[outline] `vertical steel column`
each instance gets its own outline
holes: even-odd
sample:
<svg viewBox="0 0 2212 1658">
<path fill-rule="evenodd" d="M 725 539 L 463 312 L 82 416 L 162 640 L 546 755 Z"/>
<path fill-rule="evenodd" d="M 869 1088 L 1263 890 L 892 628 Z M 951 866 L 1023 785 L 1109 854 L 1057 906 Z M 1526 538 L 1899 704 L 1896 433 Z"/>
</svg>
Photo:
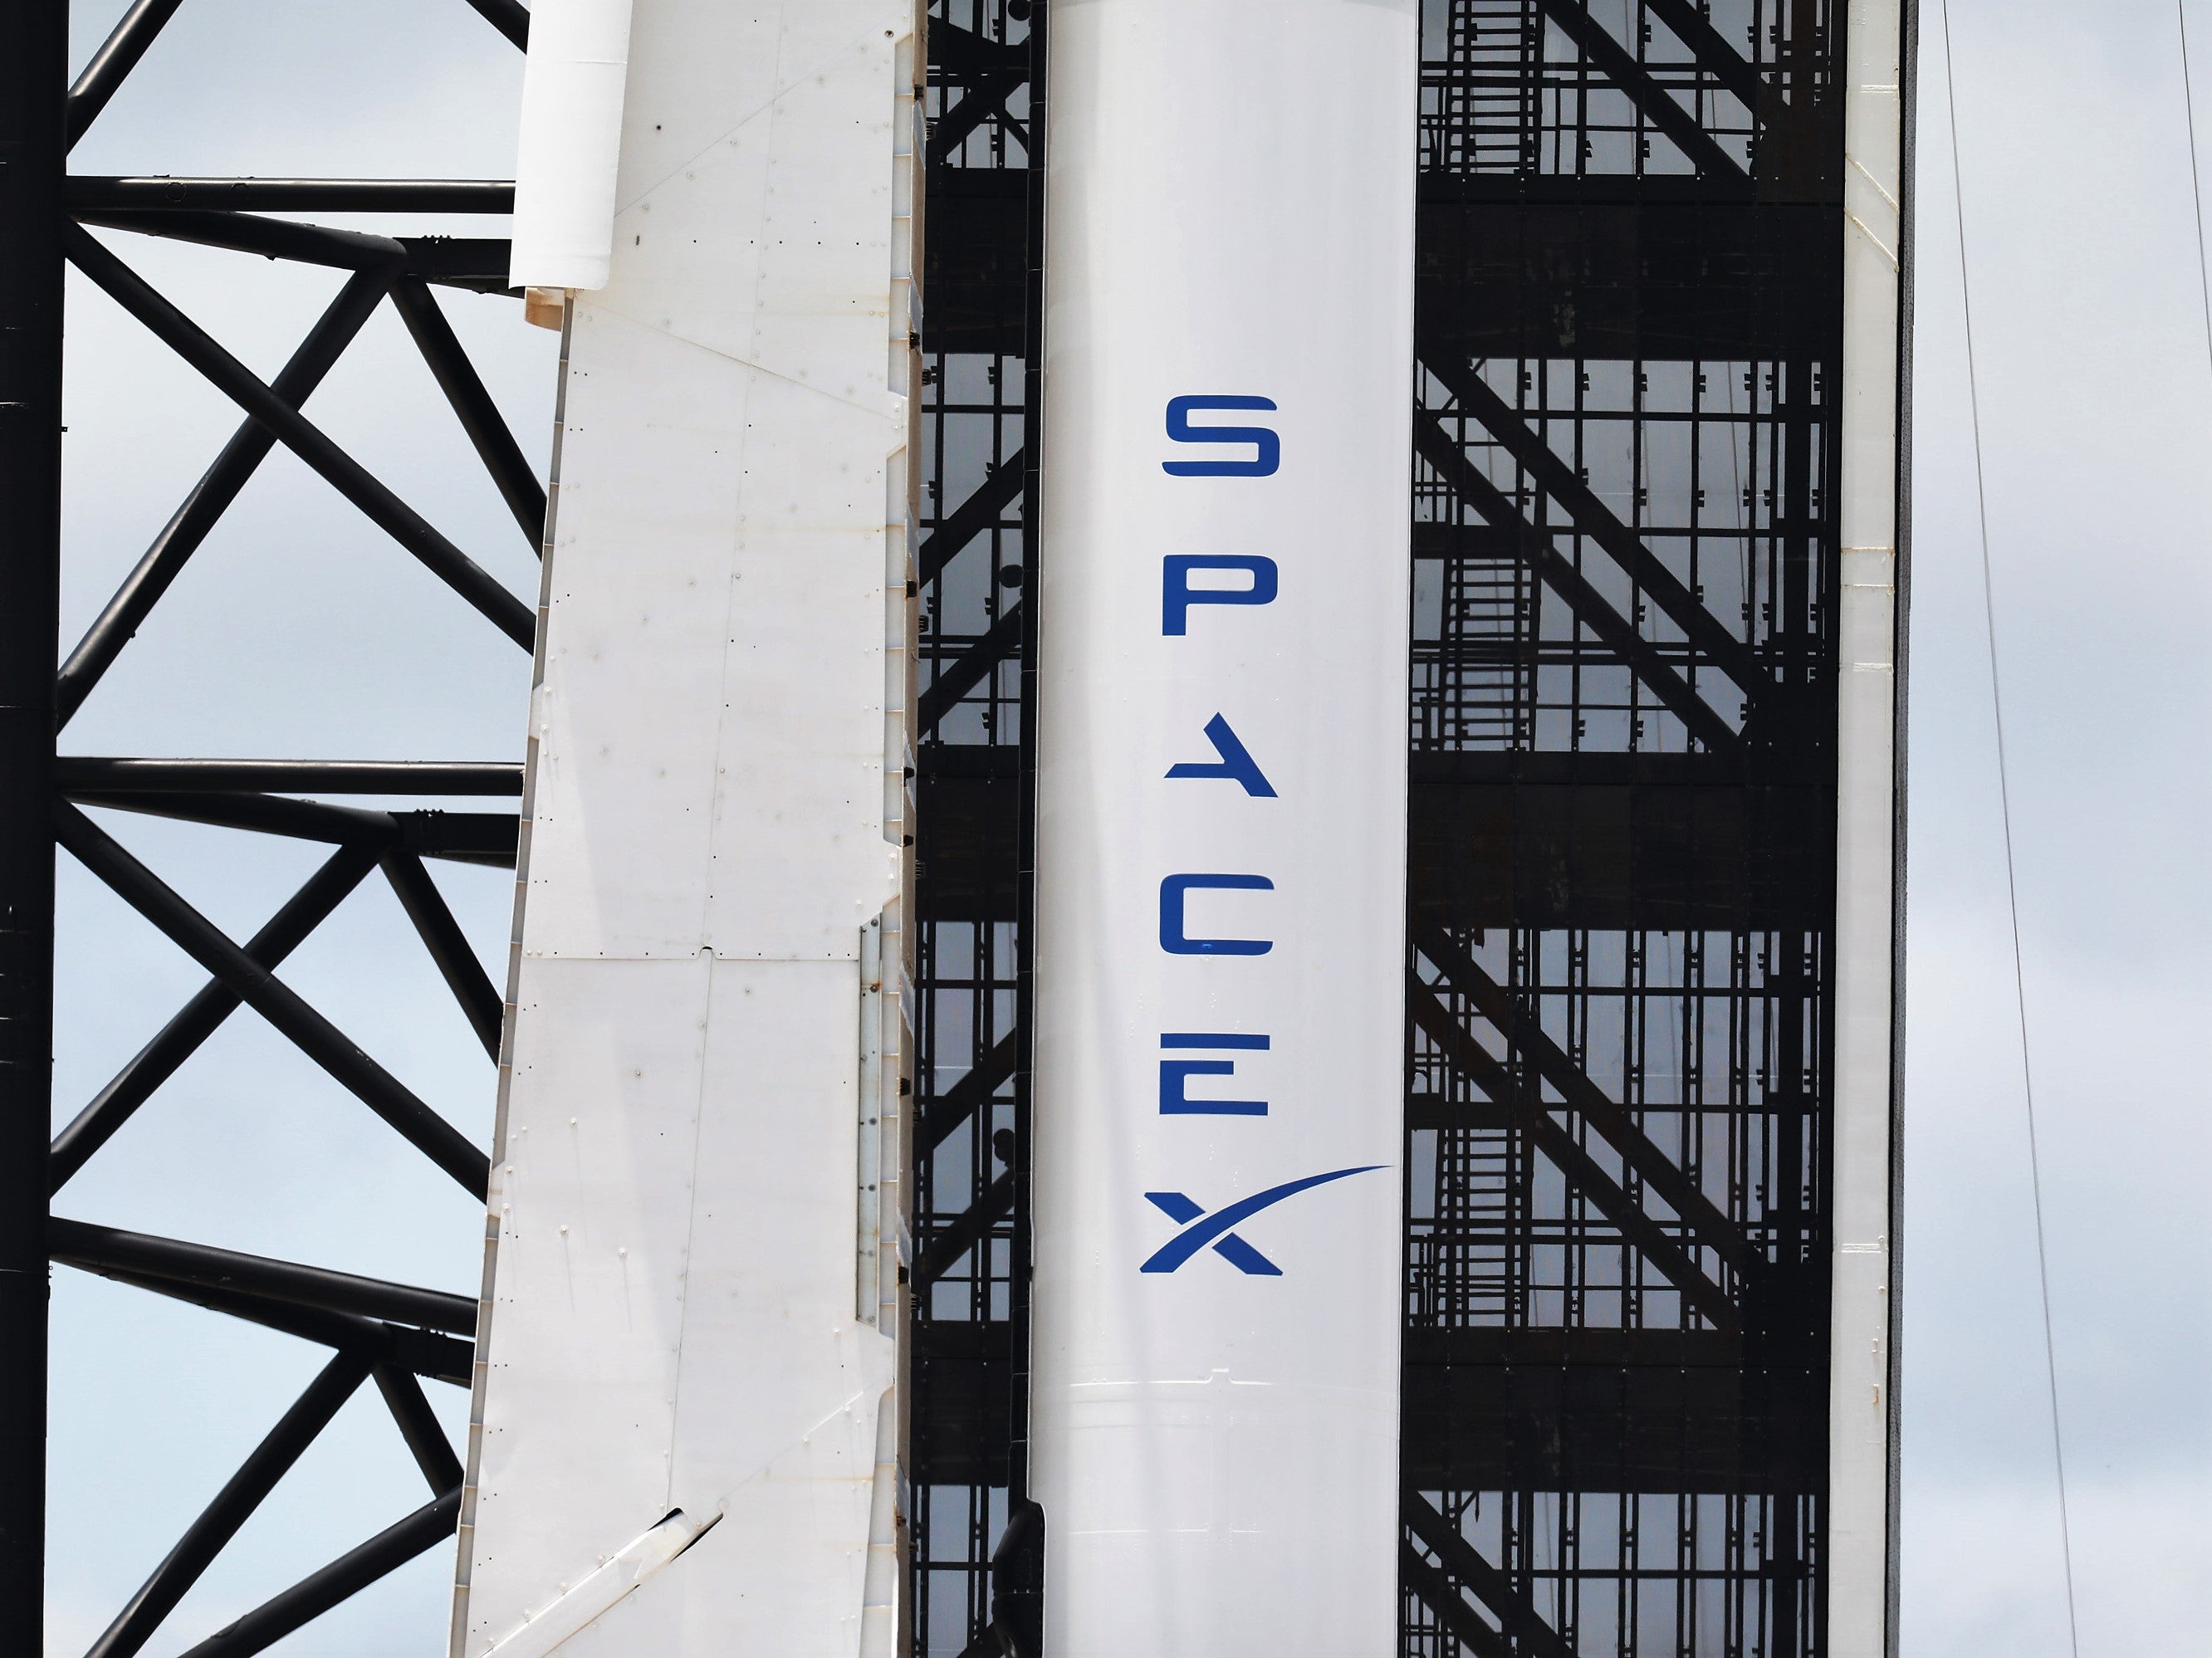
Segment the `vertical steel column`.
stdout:
<svg viewBox="0 0 2212 1658">
<path fill-rule="evenodd" d="M 1024 477 L 1021 498 L 1024 559 L 1019 674 L 1016 1008 L 1018 1053 L 1015 1078 L 1012 1229 L 1009 1254 L 1009 1436 L 1007 1527 L 991 1558 L 992 1627 L 1010 1658 L 1036 1658 L 1042 1648 L 1045 1515 L 1030 1494 L 1030 1344 L 1033 1278 L 1032 1186 L 1037 732 L 1036 709 L 1042 550 L 1039 541 L 1044 337 L 1043 276 L 1048 5 L 1037 7 L 1030 21 L 1024 348 Z M 988 1120 L 989 1107 L 979 1106 L 979 1121 Z"/>
<path fill-rule="evenodd" d="M 60 499 L 63 269 L 60 237 L 67 0 L 18 0 L 0 9 L 0 1651 L 29 1654 L 41 1650 L 48 1273 L 45 1247 L 51 1092 L 54 850 L 47 821 L 52 764 Z"/>
<path fill-rule="evenodd" d="M 1909 313 L 1905 309 L 1907 114 L 1902 96 L 1915 0 L 1849 0 L 1846 29 L 1844 316 L 1838 506 L 1840 548 L 1835 1127 L 1826 1634 L 1828 1658 L 1893 1658 L 1898 1643 L 1894 1581 L 1897 1328 L 1893 1267 L 1899 1175 L 1898 1023 L 1901 993 L 1901 701 L 1904 366 L 1909 361 Z"/>
</svg>

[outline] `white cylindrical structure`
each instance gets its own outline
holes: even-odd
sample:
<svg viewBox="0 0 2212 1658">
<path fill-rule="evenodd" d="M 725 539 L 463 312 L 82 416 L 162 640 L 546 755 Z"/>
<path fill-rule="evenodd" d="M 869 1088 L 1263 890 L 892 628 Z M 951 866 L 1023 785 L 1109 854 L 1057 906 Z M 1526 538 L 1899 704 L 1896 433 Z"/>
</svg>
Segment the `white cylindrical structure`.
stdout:
<svg viewBox="0 0 2212 1658">
<path fill-rule="evenodd" d="M 598 290 L 609 282 L 634 0 L 538 0 L 532 10 L 520 118 L 509 281 L 520 288 Z"/>
<path fill-rule="evenodd" d="M 1409 484 L 1418 33 L 1415 0 L 1073 0 L 1054 6 L 1050 59 L 1039 728 L 1032 1485 L 1047 1521 L 1046 1647 L 1057 1658 L 1382 1658 L 1396 1650 Z"/>
</svg>

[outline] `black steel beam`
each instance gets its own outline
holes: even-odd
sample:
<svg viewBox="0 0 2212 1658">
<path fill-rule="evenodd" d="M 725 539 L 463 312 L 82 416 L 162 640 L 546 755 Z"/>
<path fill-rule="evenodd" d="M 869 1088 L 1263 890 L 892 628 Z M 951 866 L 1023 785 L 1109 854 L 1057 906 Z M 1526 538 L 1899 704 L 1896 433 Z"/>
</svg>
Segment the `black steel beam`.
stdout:
<svg viewBox="0 0 2212 1658">
<path fill-rule="evenodd" d="M 67 0 L 16 0 L 0 8 L 0 1651 L 28 1655 L 43 1651 L 48 1273 L 43 1256 L 52 1091 L 54 858 L 43 813 L 52 785 L 61 513 L 64 280 L 61 209 Z"/>
<path fill-rule="evenodd" d="M 1747 1336 L 1661 1329 L 1437 1328 L 1413 1325 L 1406 1330 L 1403 1387 L 1405 1479 L 1419 1490 L 1696 1492 L 1802 1492 L 1816 1489 L 1825 1455 L 1825 1374 L 1820 1355 Z M 1005 1485 L 1012 1358 L 1006 1322 L 956 1320 L 917 1322 L 912 1346 L 914 1476 L 920 1484 Z"/>
<path fill-rule="evenodd" d="M 1479 1658 L 1516 1658 L 1504 1636 L 1483 1622 L 1466 1602 L 1449 1576 L 1407 1542 L 1401 1540 L 1400 1571 L 1402 1588 L 1419 1600 L 1462 1647 Z"/>
<path fill-rule="evenodd" d="M 390 1363 L 379 1363 L 374 1370 L 374 1379 L 390 1412 L 434 1494 L 460 1487 L 466 1477 L 462 1464 L 431 1409 L 416 1376 L 410 1371 Z"/>
<path fill-rule="evenodd" d="M 1018 1030 L 1007 1033 L 980 1061 L 940 1096 L 927 1104 L 922 1121 L 920 1142 L 915 1155 L 927 1158 L 963 1123 L 968 1121 L 1014 1075 L 1018 1061 L 1020 1040 Z"/>
<path fill-rule="evenodd" d="M 1443 1051 L 1455 1068 L 1467 1073 L 1494 1103 L 1511 1108 L 1535 1149 L 1558 1169 L 1569 1185 L 1596 1210 L 1680 1291 L 1686 1303 L 1718 1328 L 1732 1332 L 1741 1328 L 1741 1315 L 1723 1289 L 1705 1272 L 1680 1242 L 1653 1218 L 1553 1116 L 1535 1089 L 1518 1085 L 1504 1062 L 1490 1054 L 1462 1026 L 1431 987 L 1409 974 L 1406 993 L 1409 1021 Z"/>
<path fill-rule="evenodd" d="M 58 1191 L 240 1004 L 238 996 L 217 980 L 206 984 L 71 1121 L 53 1141 L 50 1159 L 50 1189 Z M 377 862 L 374 847 L 350 845 L 337 851 L 244 947 L 245 953 L 263 968 L 273 970 L 352 892 Z"/>
<path fill-rule="evenodd" d="M 88 62 L 67 94 L 65 113 L 65 147 L 72 148 L 111 100 L 181 3 L 181 0 L 136 0 Z"/>
<path fill-rule="evenodd" d="M 933 21 L 929 29 L 932 68 L 939 71 L 933 82 L 942 87 L 959 86 L 964 94 L 937 117 L 931 125 L 925 161 L 935 173 L 969 136 L 994 117 L 1004 119 L 1025 142 L 1028 130 L 1006 112 L 1006 99 L 1030 79 L 1029 53 L 1024 47 L 1004 46 L 951 25 Z"/>
<path fill-rule="evenodd" d="M 1620 659 L 1709 750 L 1725 751 L 1739 744 L 1738 734 L 1628 618 L 1623 617 L 1554 545 L 1552 537 L 1534 528 L 1509 498 L 1478 468 L 1433 413 L 1416 411 L 1413 448 L 1455 495 L 1494 528 L 1512 532 L 1514 547 L 1541 581 L 1559 594 L 1580 623 Z"/>
<path fill-rule="evenodd" d="M 97 617 L 59 671 L 56 688 L 58 726 L 66 726 L 276 444 L 270 429 L 250 418 L 238 428 Z M 295 410 L 306 402 L 372 314 L 385 293 L 386 278 L 363 271 L 348 280 L 270 387 L 271 394 Z"/>
<path fill-rule="evenodd" d="M 431 284 L 519 298 L 522 291 L 511 284 L 511 241 L 506 238 L 472 238 L 428 235 L 399 237 L 406 255 L 406 270 Z"/>
<path fill-rule="evenodd" d="M 421 279 L 409 275 L 394 282 L 392 299 L 418 349 L 535 555 L 541 553 L 547 510 L 547 495 L 436 301 Z"/>
<path fill-rule="evenodd" d="M 399 240 L 379 234 L 319 226 L 233 211 L 196 209 L 162 212 L 143 210 L 94 210 L 76 214 L 79 223 L 253 254 L 265 258 L 359 271 L 375 270 L 395 272 L 406 267 L 408 250 Z"/>
<path fill-rule="evenodd" d="M 908 1363 L 914 1392 L 912 1411 L 912 1478 L 917 1485 L 1006 1485 L 1011 1428 L 1012 1363 L 1008 1322 L 919 1319 L 912 1325 Z"/>
<path fill-rule="evenodd" d="M 530 12 L 519 0 L 467 0 L 468 3 L 517 48 L 526 50 L 530 27 Z"/>
<path fill-rule="evenodd" d="M 927 920 L 1015 920 L 1019 858 L 1021 774 L 1017 744 L 928 743 L 916 750 L 916 888 L 920 912 Z"/>
<path fill-rule="evenodd" d="M 1577 0 L 1540 0 L 1542 10 L 1571 39 L 1597 70 L 1630 100 L 1653 127 L 1670 139 L 1702 175 L 1747 187 L 1750 179 L 1742 165 L 1728 155 L 1691 112 L 1684 108 L 1667 88 L 1660 85 L 1631 51 L 1621 44 Z"/>
<path fill-rule="evenodd" d="M 1007 507 L 1021 497 L 1025 473 L 1025 457 L 1018 449 L 1006 458 L 969 497 L 939 522 L 938 525 L 916 550 L 920 581 L 926 584 L 942 573 L 947 563 L 980 534 L 996 523 Z"/>
<path fill-rule="evenodd" d="M 1025 351 L 1028 244 L 1027 169 L 945 167 L 932 170 L 927 186 L 928 230 L 925 240 L 922 348 L 926 353 L 982 353 L 1018 357 Z"/>
<path fill-rule="evenodd" d="M 1736 754 L 1421 752 L 1412 754 L 1408 820 L 1409 904 L 1424 924 L 1459 928 L 1505 926 L 1632 931 L 1818 932 L 1832 920 L 1832 799 L 1814 782 L 1748 769 Z M 1019 821 L 1013 745 L 935 744 L 919 750 L 918 890 L 922 914 L 930 920 L 1012 920 Z"/>
<path fill-rule="evenodd" d="M 1402 1379 L 1403 1475 L 1408 1485 L 1422 1490 L 1698 1493 L 1801 1493 L 1818 1490 L 1825 1472 L 1826 1354 L 1783 1342 L 1664 1329 L 1414 1327 L 1406 1331 Z"/>
<path fill-rule="evenodd" d="M 166 211 L 112 209 L 88 210 L 76 215 L 79 223 L 292 261 L 349 270 L 381 269 L 393 275 L 408 272 L 432 283 L 489 293 L 514 293 L 509 283 L 511 242 L 504 238 L 392 237 L 225 210 L 190 209 Z"/>
<path fill-rule="evenodd" d="M 367 1353 L 377 1362 L 397 1364 L 413 1374 L 463 1388 L 471 1386 L 474 1350 L 471 1341 L 416 1327 L 328 1311 L 234 1287 L 222 1288 L 58 1256 L 55 1260 L 118 1283 L 216 1312 L 324 1346 Z"/>
<path fill-rule="evenodd" d="M 85 231 L 71 224 L 63 233 L 70 259 L 101 288 L 274 435 L 335 489 L 526 652 L 535 647 L 536 611 L 484 571 L 347 453 Z"/>
<path fill-rule="evenodd" d="M 478 1304 L 467 1297 L 185 1242 L 123 1230 L 56 1217 L 46 1224 L 46 1247 L 52 1258 L 93 1271 L 115 1270 L 222 1291 L 234 1291 L 319 1310 L 473 1338 Z"/>
<path fill-rule="evenodd" d="M 187 177 L 75 176 L 65 181 L 65 206 L 75 214 L 94 214 L 114 210 L 209 210 L 238 211 L 507 215 L 513 211 L 514 191 L 513 181 L 331 179 L 252 179 Z"/>
<path fill-rule="evenodd" d="M 1729 363 L 1834 358 L 1841 308 L 1838 210 L 1829 204 L 1632 202 L 1575 205 L 1489 199 L 1465 194 L 1462 179 L 1444 175 L 1423 180 L 1417 238 L 1417 335 L 1438 357 L 1673 361 Z"/>
<path fill-rule="evenodd" d="M 132 1658 L 156 1632 L 158 1627 L 368 1375 L 369 1362 L 357 1352 L 337 1352 L 191 1526 L 86 1655 L 88 1658 Z"/>
<path fill-rule="evenodd" d="M 453 1535 L 457 1524 L 462 1491 L 455 1487 L 189 1650 L 182 1658 L 242 1658 L 261 1652 L 322 1613 Z"/>
<path fill-rule="evenodd" d="M 1840 307 L 1839 209 L 1832 201 L 1750 201 L 1720 195 L 1696 179 L 1434 174 L 1420 178 L 1417 247 L 1419 337 L 1442 355 L 1750 361 L 1833 357 Z M 1024 349 L 1025 169 L 945 168 L 930 181 L 924 351 L 1019 355 Z"/>
<path fill-rule="evenodd" d="M 911 1267 L 909 1283 L 916 1294 L 932 1285 L 963 1256 L 982 1242 L 1012 1211 L 1015 1191 L 1012 1170 L 1000 1175 L 974 1204 L 946 1224 L 932 1231 L 929 1242 Z"/>
<path fill-rule="evenodd" d="M 1002 43 L 950 21 L 933 17 L 927 28 L 927 65 L 943 79 L 956 82 L 987 73 L 1029 74 L 1029 51 L 1026 45 Z"/>
<path fill-rule="evenodd" d="M 66 793 L 120 793 L 260 792 L 459 796 L 520 796 L 524 769 L 520 763 L 447 762 L 350 762 L 259 759 L 179 759 L 118 756 L 64 756 L 56 762 L 57 784 Z"/>
<path fill-rule="evenodd" d="M 1554 1629 L 1546 1623 L 1507 1575 L 1486 1560 L 1418 1490 L 1407 1490 L 1402 1503 L 1407 1527 L 1441 1563 L 1448 1575 L 1469 1589 L 1498 1618 L 1503 1633 L 1512 1644 L 1511 1650 L 1525 1658 L 1575 1658 L 1574 1653 Z"/>
<path fill-rule="evenodd" d="M 382 847 L 398 845 L 401 838 L 398 816 L 388 811 L 333 805 L 283 795 L 209 792 L 131 792 L 64 787 L 62 794 L 76 804 L 307 840 Z"/>
<path fill-rule="evenodd" d="M 1771 676 L 1760 668 L 1747 646 L 1729 631 L 1679 577 L 1608 509 L 1572 467 L 1550 447 L 1461 355 L 1425 349 L 1422 366 L 1449 390 L 1462 409 L 1498 441 L 1543 491 L 1567 513 L 1576 530 L 1601 546 L 1684 634 L 1701 659 L 1729 675 L 1751 702 L 1773 686 Z"/>
<path fill-rule="evenodd" d="M 1522 1055 L 1565 1104 L 1592 1127 L 1630 1169 L 1682 1219 L 1700 1247 L 1712 1250 L 1740 1277 L 1754 1277 L 1765 1264 L 1737 1224 L 1720 1211 L 1689 1176 L 1641 1131 L 1626 1108 L 1607 1095 L 1543 1029 L 1540 1018 L 1488 975 L 1473 957 L 1438 928 L 1421 927 L 1413 940 L 1419 950 L 1504 1037 L 1510 1049 Z"/>
<path fill-rule="evenodd" d="M 1698 67 L 1737 98 L 1755 118 L 1759 113 L 1762 85 L 1758 69 L 1717 29 L 1692 0 L 1644 0 L 1645 10 L 1662 22 L 1690 51 Z"/>
<path fill-rule="evenodd" d="M 411 853 L 393 849 L 384 853 L 379 861 L 391 886 L 489 1057 L 496 1061 L 500 1054 L 504 1001 L 421 860 Z"/>
<path fill-rule="evenodd" d="M 398 812 L 349 807 L 270 794 L 177 792 L 141 793 L 68 789 L 63 794 L 76 804 L 334 844 L 362 844 L 406 851 L 418 856 L 513 871 L 518 859 L 519 820 L 515 814 L 413 811 Z"/>
<path fill-rule="evenodd" d="M 969 693 L 983 683 L 1000 665 L 1015 655 L 1022 641 L 1024 606 L 1019 602 L 1007 606 L 984 635 L 978 637 L 957 659 L 939 667 L 936 677 L 920 695 L 912 736 L 917 743 L 928 738 L 944 718 Z"/>
<path fill-rule="evenodd" d="M 489 1158 L 274 975 L 255 961 L 72 805 L 57 801 L 53 806 L 56 838 L 81 862 L 436 1164 L 476 1197 L 488 1189 Z"/>
<path fill-rule="evenodd" d="M 1832 797 L 1812 785 L 1756 779 L 1710 755 L 1420 753 L 1411 756 L 1408 833 L 1409 903 L 1419 925 L 1467 929 L 1501 926 L 1635 931 L 1818 932 L 1832 919 Z"/>
</svg>

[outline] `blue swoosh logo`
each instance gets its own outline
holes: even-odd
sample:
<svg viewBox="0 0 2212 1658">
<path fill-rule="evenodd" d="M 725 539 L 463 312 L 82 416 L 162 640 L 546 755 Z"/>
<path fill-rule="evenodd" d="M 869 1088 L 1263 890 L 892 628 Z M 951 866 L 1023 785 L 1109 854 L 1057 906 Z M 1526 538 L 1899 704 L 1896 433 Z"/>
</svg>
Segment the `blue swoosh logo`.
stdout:
<svg viewBox="0 0 2212 1658">
<path fill-rule="evenodd" d="M 1248 1275 L 1280 1275 L 1281 1269 L 1231 1230 L 1246 1219 L 1297 1193 L 1348 1177 L 1381 1169 L 1386 1165 L 1365 1165 L 1316 1175 L 1273 1187 L 1209 1213 L 1185 1193 L 1176 1192 L 1146 1193 L 1145 1198 L 1186 1229 L 1144 1262 L 1139 1271 L 1146 1273 L 1172 1273 L 1208 1245 Z"/>
</svg>

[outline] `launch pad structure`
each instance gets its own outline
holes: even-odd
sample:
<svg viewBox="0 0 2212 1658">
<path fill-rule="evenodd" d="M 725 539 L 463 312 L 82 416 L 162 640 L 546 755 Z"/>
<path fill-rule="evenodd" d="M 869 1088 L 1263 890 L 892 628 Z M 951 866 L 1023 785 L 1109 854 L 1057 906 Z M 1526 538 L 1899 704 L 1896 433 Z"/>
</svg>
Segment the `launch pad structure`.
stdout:
<svg viewBox="0 0 2212 1658">
<path fill-rule="evenodd" d="M 0 20 L 0 1648 L 39 1650 L 52 1264 L 106 1277 L 311 1342 L 327 1366 L 114 1619 L 100 1658 L 161 1648 L 164 1619 L 342 1405 L 379 1388 L 428 1486 L 409 1515 L 362 1515 L 361 1545 L 189 1649 L 196 1658 L 261 1651 L 405 1563 L 459 1538 L 451 1652 L 622 1653 L 757 1644 L 865 1658 L 1089 1658 L 1084 1631 L 1054 1623 L 1068 1539 L 1039 1496 L 1067 1462 L 1068 1418 L 1035 1340 L 1054 1195 L 1082 1177 L 1038 1123 L 1041 687 L 1054 681 L 1048 374 L 1085 381 L 1073 343 L 1063 195 L 1100 134 L 1052 95 L 1085 73 L 1106 14 L 1153 0 L 465 1 L 529 56 L 521 200 L 513 238 L 408 234 L 410 216 L 519 209 L 510 181 L 94 177 L 70 174 L 70 145 L 137 67 L 181 0 L 137 0 L 72 86 L 64 0 L 30 0 Z M 1288 12 L 1402 14 L 1413 345 L 1403 516 L 1403 1134 L 1394 1134 L 1400 1341 L 1395 1467 L 1360 1463 L 1345 1485 L 1376 1484 L 1395 1511 L 1378 1557 L 1402 1658 L 1887 1658 L 1894 1648 L 1911 0 L 1297 0 Z M 533 663 L 528 764 L 138 758 L 71 750 L 68 720 L 277 446 L 301 459 Z M 270 1023 L 488 1209 L 480 1293 L 337 1273 L 76 1218 L 66 1183 L 230 1017 Z M 58 638 L 66 264 L 238 406 L 242 422 L 73 649 Z M 283 959 L 365 880 L 403 906 L 500 1076 L 495 1145 L 471 1143 L 282 981 Z M 546 557 L 544 592 L 518 595 L 300 411 L 365 321 L 388 300 L 523 533 Z M 190 956 L 207 984 L 89 1105 L 52 1099 L 54 852 L 58 847 Z M 275 380 L 264 382 L 139 276 L 137 238 L 155 235 L 327 268 L 329 309 Z M 255 937 L 231 939 L 125 847 L 117 813 L 320 841 L 329 861 Z M 440 288 L 512 294 L 562 331 L 550 508 L 440 306 Z M 514 937 L 472 944 L 428 874 L 437 859 L 517 872 Z M 1296 1253 L 1257 1231 L 1198 1262 L 1239 1293 Z M 1326 135 L 1349 81 L 1237 88 Z M 1146 1190 L 1160 1236 L 1235 1194 Z M 456 1445 L 424 1384 L 471 1389 L 471 1437 Z M 1243 384 L 1190 386 L 1272 438 Z M 1204 214 L 1208 156 L 1168 179 Z M 1184 0 L 1183 9 L 1255 16 L 1251 0 Z"/>
</svg>

